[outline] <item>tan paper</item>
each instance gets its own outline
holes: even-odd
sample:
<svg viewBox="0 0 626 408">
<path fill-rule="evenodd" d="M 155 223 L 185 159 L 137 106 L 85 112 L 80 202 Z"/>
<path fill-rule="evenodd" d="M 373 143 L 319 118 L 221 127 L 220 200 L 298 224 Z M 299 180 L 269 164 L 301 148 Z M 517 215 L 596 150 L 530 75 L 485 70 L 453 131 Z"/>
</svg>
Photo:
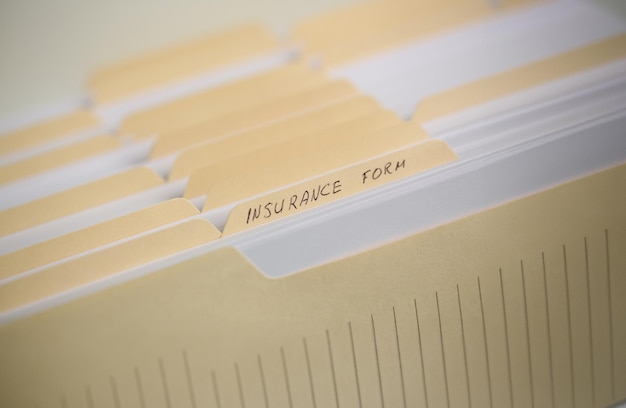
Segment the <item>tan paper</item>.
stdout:
<svg viewBox="0 0 626 408">
<path fill-rule="evenodd" d="M 142 92 L 146 91 L 216 69 L 225 67 L 229 64 L 240 63 L 250 58 L 281 49 L 277 39 L 263 26 L 256 24 L 249 24 L 244 26 L 226 30 L 201 39 L 133 59 L 101 70 L 95 73 L 89 82 L 88 86 L 93 96 L 98 103 L 110 102 Z"/>
<path fill-rule="evenodd" d="M 443 31 L 454 29 L 514 8 L 531 4 L 543 0 L 510 0 L 498 2 L 495 6 L 481 0 L 446 0 L 442 1 L 428 0 L 417 1 L 387 0 L 354 5 L 304 21 L 294 30 L 294 38 L 304 46 L 306 53 L 322 57 L 327 64 L 337 65 L 412 41 L 423 39 Z"/>
<path fill-rule="evenodd" d="M 308 134 L 297 139 L 277 144 L 242 155 L 212 162 L 208 162 L 193 173 L 188 180 L 184 197 L 193 198 L 205 195 L 210 187 L 234 174 L 254 171 L 303 155 L 310 155 L 317 151 L 327 151 L 329 146 L 333 146 L 344 139 L 352 141 L 355 135 L 371 132 L 390 127 L 402 121 L 394 112 L 382 111 L 374 113 L 319 131 Z"/>
<path fill-rule="evenodd" d="M 449 10 L 451 5 L 461 6 L 478 3 L 472 0 L 454 1 L 443 1 L 421 0 L 416 1 L 394 0 L 379 0 L 349 6 L 310 18 L 297 25 L 294 30 L 293 37 L 304 45 L 305 50 L 316 52 L 324 51 L 338 44 L 348 44 L 372 36 L 372 33 L 380 34 L 398 27 L 409 21 L 425 20 L 425 18 L 443 10 Z"/>
<path fill-rule="evenodd" d="M 0 168 L 0 184 L 7 184 L 28 177 L 42 173 L 101 154 L 111 151 L 122 146 L 119 139 L 107 135 L 105 136 L 98 136 L 47 152 L 41 154 Z"/>
<path fill-rule="evenodd" d="M 99 119 L 94 115 L 91 112 L 80 110 L 17 130 L 11 132 L 0 136 L 0 156 L 3 156 L 62 138 L 76 133 L 94 128 L 99 125 Z"/>
<path fill-rule="evenodd" d="M 163 183 L 163 179 L 151 169 L 142 167 L 133 169 L 102 179 L 29 202 L 0 212 L 0 236 L 5 236 L 29 228 L 122 198 L 159 185 Z"/>
<path fill-rule="evenodd" d="M 143 233 L 198 214 L 200 212 L 188 201 L 180 198 L 176 198 L 117 218 L 34 245 L 0 257 L 0 280 L 12 277 L 24 272 L 91 250 Z"/>
<path fill-rule="evenodd" d="M 209 164 L 218 160 L 223 160 L 245 154 L 275 144 L 298 138 L 303 135 L 324 129 L 356 118 L 381 109 L 379 105 L 373 98 L 365 96 L 356 96 L 341 100 L 274 122 L 258 128 L 233 135 L 227 138 L 197 146 L 183 151 L 177 156 L 169 176 L 170 180 L 187 177 L 195 171 L 198 163 Z"/>
<path fill-rule="evenodd" d="M 486 1 L 471 1 L 466 4 L 459 5 L 454 2 L 446 7 L 431 13 L 429 10 L 415 11 L 405 17 L 397 24 L 384 24 L 389 26 L 380 32 L 355 38 L 351 41 L 331 43 L 320 52 L 325 63 L 332 67 L 351 62 L 357 59 L 369 56 L 377 52 L 381 52 L 404 44 L 425 39 L 453 29 L 457 29 L 463 26 L 494 15 L 500 11 L 490 7 Z"/>
<path fill-rule="evenodd" d="M 428 140 L 397 152 L 391 153 L 299 184 L 237 205 L 231 212 L 223 232 L 224 237 L 323 205 L 414 174 L 455 160 L 457 157 L 445 142 L 438 140 Z"/>
<path fill-rule="evenodd" d="M 324 147 L 305 155 L 295 156 L 287 160 L 252 171 L 237 173 L 230 175 L 223 175 L 221 180 L 208 188 L 203 211 L 207 211 L 251 197 L 277 189 L 351 165 L 413 144 L 428 138 L 427 134 L 418 126 L 414 126 L 410 123 L 403 123 L 377 131 L 360 133 L 343 138 L 335 143 Z"/>
<path fill-rule="evenodd" d="M 413 118 L 420 123 L 435 119 L 518 92 L 591 69 L 626 57 L 626 33 L 540 61 L 517 68 L 440 93 L 426 98 L 419 103 Z"/>
<path fill-rule="evenodd" d="M 417 407 L 573 407 L 605 407 L 626 397 L 626 273 L 626 206 L 626 167 L 622 166 L 481 213 L 349 258 L 280 279 L 267 279 L 233 249 L 222 249 L 0 328 L 0 403 L 12 407 L 54 406 L 235 407 Z"/>
<path fill-rule="evenodd" d="M 26 305 L 89 283 L 109 277 L 127 270 L 209 242 L 220 237 L 220 233 L 209 221 L 201 219 L 195 219 L 140 237 L 83 256 L 0 285 L 0 312 L 6 311 Z"/>
<path fill-rule="evenodd" d="M 229 137 L 233 134 L 285 118 L 291 115 L 314 109 L 329 103 L 355 95 L 356 91 L 353 85 L 346 80 L 329 81 L 299 92 L 267 102 L 263 104 L 237 110 L 225 115 L 190 126 L 180 130 L 163 134 L 158 137 L 151 152 L 151 158 L 169 154 L 213 140 Z"/>
<path fill-rule="evenodd" d="M 172 131 L 220 116 L 230 112 L 254 106 L 270 100 L 295 93 L 300 90 L 307 89 L 326 80 L 321 73 L 313 71 L 303 64 L 292 64 L 254 76 L 243 79 L 163 104 L 131 115 L 124 119 L 120 126 L 119 133 L 141 139 Z"/>
</svg>

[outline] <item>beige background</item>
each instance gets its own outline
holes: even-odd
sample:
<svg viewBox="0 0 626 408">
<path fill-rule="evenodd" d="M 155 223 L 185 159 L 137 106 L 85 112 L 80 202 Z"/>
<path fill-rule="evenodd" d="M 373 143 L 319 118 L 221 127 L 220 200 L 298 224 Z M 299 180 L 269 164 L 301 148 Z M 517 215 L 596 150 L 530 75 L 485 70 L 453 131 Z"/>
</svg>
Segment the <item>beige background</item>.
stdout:
<svg viewBox="0 0 626 408">
<path fill-rule="evenodd" d="M 207 33 L 219 28 L 241 22 L 253 20 L 262 21 L 279 33 L 286 33 L 291 25 L 300 19 L 313 14 L 363 0 L 316 0 L 312 1 L 268 0 L 120 0 L 0 0 L 0 123 L 12 117 L 62 101 L 67 101 L 80 97 L 87 77 L 94 69 L 126 57 Z M 600 3 L 626 16 L 626 0 L 594 0 Z"/>
</svg>

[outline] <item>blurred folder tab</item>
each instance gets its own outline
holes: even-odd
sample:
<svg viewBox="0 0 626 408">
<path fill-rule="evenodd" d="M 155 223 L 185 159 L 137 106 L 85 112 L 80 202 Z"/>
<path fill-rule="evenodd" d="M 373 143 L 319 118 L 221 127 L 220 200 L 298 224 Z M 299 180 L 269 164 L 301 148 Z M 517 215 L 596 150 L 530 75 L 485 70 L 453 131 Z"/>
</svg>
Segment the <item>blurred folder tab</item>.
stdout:
<svg viewBox="0 0 626 408">
<path fill-rule="evenodd" d="M 126 239 L 198 214 L 199 212 L 191 203 L 183 199 L 172 199 L 144 209 L 89 227 L 11 253 L 0 257 L 0 280 L 6 279 L 27 271 L 39 268 L 58 261 Z"/>
<path fill-rule="evenodd" d="M 562 54 L 489 77 L 424 99 L 418 106 L 413 119 L 419 122 L 423 122 L 436 119 L 480 104 L 489 102 L 526 89 L 539 86 L 572 75 L 626 58 L 626 35 L 622 34 Z"/>
<path fill-rule="evenodd" d="M 20 128 L 0 136 L 0 155 L 4 156 L 45 143 L 58 140 L 71 135 L 96 128 L 101 124 L 96 116 L 86 110 L 82 110 L 64 114 L 57 117 L 51 118 L 43 122 Z"/>
<path fill-rule="evenodd" d="M 186 79 L 191 76 L 201 74 L 211 69 L 222 68 L 229 64 L 238 63 L 267 52 L 276 50 L 280 47 L 279 40 L 262 26 L 255 23 L 214 34 L 202 40 L 197 40 L 138 58 L 103 69 L 93 75 L 88 86 L 94 97 L 99 103 L 109 102 L 160 86 Z"/>
<path fill-rule="evenodd" d="M 0 235 L 7 235 L 99 205 L 137 193 L 163 183 L 162 178 L 149 168 L 136 168 L 81 186 L 15 207 L 0 212 Z"/>
</svg>

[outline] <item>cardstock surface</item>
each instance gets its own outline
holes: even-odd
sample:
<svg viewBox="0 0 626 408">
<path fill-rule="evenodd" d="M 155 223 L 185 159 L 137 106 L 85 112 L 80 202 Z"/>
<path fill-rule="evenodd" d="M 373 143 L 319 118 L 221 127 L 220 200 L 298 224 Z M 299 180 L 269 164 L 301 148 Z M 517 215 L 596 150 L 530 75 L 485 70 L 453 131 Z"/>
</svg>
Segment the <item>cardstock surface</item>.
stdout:
<svg viewBox="0 0 626 408">
<path fill-rule="evenodd" d="M 159 271 L 127 283 L 0 327 L 0 401 L 7 407 L 143 406 L 150 407 L 265 407 L 365 407 L 398 406 L 511 407 L 516 406 L 601 407 L 626 398 L 626 256 L 626 166 L 622 165 L 349 258 L 279 279 L 267 279 L 234 250 L 226 248 Z"/>
</svg>

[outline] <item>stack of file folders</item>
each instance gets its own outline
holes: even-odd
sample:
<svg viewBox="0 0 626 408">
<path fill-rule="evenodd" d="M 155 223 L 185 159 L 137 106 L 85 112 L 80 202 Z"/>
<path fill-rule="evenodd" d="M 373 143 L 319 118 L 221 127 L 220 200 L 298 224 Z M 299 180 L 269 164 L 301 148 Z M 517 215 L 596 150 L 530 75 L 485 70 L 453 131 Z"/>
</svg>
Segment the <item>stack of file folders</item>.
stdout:
<svg viewBox="0 0 626 408">
<path fill-rule="evenodd" d="M 597 7 L 575 0 L 504 0 L 495 5 L 481 0 L 376 0 L 299 21 L 283 39 L 259 24 L 240 25 L 189 43 L 137 57 L 93 73 L 83 99 L 3 125 L 0 141 L 0 406 L 13 407 L 605 407 L 626 400 L 626 22 Z"/>
</svg>

